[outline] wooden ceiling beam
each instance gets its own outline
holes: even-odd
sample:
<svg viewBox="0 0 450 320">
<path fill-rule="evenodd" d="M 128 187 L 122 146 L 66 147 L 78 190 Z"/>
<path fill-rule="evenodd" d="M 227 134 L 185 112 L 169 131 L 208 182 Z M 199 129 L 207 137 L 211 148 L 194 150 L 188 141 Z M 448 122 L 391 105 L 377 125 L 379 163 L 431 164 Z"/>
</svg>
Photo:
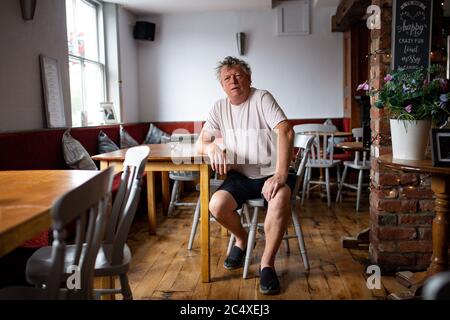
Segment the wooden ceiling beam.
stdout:
<svg viewBox="0 0 450 320">
<path fill-rule="evenodd" d="M 341 0 L 337 8 L 336 13 L 332 18 L 332 32 L 344 32 L 350 30 L 351 26 L 360 20 L 366 13 L 367 8 L 371 5 L 371 0 Z"/>
</svg>

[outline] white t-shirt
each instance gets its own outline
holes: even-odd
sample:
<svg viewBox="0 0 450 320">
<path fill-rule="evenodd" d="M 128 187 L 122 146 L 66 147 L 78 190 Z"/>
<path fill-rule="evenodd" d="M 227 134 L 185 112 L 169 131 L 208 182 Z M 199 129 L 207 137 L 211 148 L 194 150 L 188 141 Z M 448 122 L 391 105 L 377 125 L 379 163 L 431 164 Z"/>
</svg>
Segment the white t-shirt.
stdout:
<svg viewBox="0 0 450 320">
<path fill-rule="evenodd" d="M 241 173 L 250 178 L 255 179 L 260 178 L 274 174 L 276 167 L 276 148 L 277 138 L 274 128 L 281 122 L 287 119 L 283 111 L 273 97 L 268 91 L 251 88 L 250 94 L 247 100 L 239 105 L 233 105 L 228 98 L 217 100 L 210 112 L 203 129 L 210 131 L 220 131 L 225 145 L 227 156 L 227 161 L 231 164 L 231 168 Z"/>
</svg>

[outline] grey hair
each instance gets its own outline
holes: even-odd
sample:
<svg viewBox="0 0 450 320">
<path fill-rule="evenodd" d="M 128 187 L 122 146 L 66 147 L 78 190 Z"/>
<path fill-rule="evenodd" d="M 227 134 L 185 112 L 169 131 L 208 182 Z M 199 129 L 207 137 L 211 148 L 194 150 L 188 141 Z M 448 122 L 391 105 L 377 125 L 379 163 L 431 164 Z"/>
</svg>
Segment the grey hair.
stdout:
<svg viewBox="0 0 450 320">
<path fill-rule="evenodd" d="M 251 69 L 248 63 L 243 60 L 239 59 L 235 57 L 228 56 L 222 61 L 220 61 L 215 69 L 217 78 L 220 83 L 221 79 L 220 80 L 221 69 L 224 67 L 228 67 L 239 66 L 245 74 L 246 73 L 251 79 Z"/>
</svg>

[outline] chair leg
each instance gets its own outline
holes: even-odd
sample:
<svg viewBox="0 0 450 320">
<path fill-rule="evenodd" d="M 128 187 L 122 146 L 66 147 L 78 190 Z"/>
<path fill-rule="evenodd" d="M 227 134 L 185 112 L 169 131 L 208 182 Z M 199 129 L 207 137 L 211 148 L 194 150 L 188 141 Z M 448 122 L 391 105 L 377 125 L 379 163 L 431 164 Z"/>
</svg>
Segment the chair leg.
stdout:
<svg viewBox="0 0 450 320">
<path fill-rule="evenodd" d="M 244 219 L 245 217 L 245 222 L 243 223 L 247 224 L 247 227 L 249 227 L 251 222 L 250 218 L 249 211 L 247 204 L 244 203 L 243 206 L 242 211 Z"/>
<path fill-rule="evenodd" d="M 363 170 L 361 169 L 359 170 L 358 181 L 357 195 L 356 206 L 356 211 L 359 211 L 360 200 L 362 188 Z"/>
<path fill-rule="evenodd" d="M 190 236 L 188 244 L 188 250 L 192 250 L 192 248 L 196 233 L 198 224 L 200 219 L 200 197 L 197 202 L 197 203 L 193 218 L 192 223 Z"/>
<path fill-rule="evenodd" d="M 168 216 L 170 217 L 172 214 L 173 209 L 174 209 L 177 197 L 178 187 L 179 185 L 179 181 L 177 180 L 175 180 L 174 183 L 172 190 L 171 199 L 168 210 Z"/>
<path fill-rule="evenodd" d="M 243 274 L 243 278 L 246 279 L 247 277 L 251 259 L 253 249 L 255 241 L 256 232 L 258 220 L 259 207 L 254 207 L 254 210 L 251 223 L 250 230 L 247 243 L 247 247 L 244 266 Z"/>
<path fill-rule="evenodd" d="M 337 169 L 336 167 L 337 173 L 337 185 L 341 184 L 340 183 L 340 164 L 337 164 Z"/>
<path fill-rule="evenodd" d="M 177 203 L 181 200 L 180 199 L 182 187 L 182 181 L 178 181 L 176 194 L 175 203 Z"/>
<path fill-rule="evenodd" d="M 306 171 L 304 175 L 302 191 L 301 203 L 302 207 L 304 205 L 304 201 L 305 197 L 306 189 L 308 182 L 308 171 L 311 169 L 308 167 L 306 167 Z"/>
<path fill-rule="evenodd" d="M 336 198 L 336 204 L 338 201 L 342 202 L 342 192 L 343 184 L 345 180 L 347 172 L 348 166 L 344 166 L 344 170 L 339 184 L 337 197 Z"/>
<path fill-rule="evenodd" d="M 295 210 L 292 210 L 292 219 L 296 235 L 298 240 L 299 248 L 306 271 L 307 270 L 311 269 L 310 268 L 306 247 L 304 241 L 303 235 L 297 214 L 296 214 Z"/>
<path fill-rule="evenodd" d="M 309 199 L 310 191 L 310 184 L 312 169 L 312 167 L 309 167 L 308 173 L 306 193 L 307 199 Z"/>
<path fill-rule="evenodd" d="M 327 201 L 328 207 L 332 206 L 331 205 L 331 201 L 330 186 L 329 168 L 325 168 L 325 175 L 326 183 Z"/>
<path fill-rule="evenodd" d="M 132 292 L 129 283 L 128 278 L 126 274 L 122 274 L 119 276 L 121 288 L 121 292 L 124 300 L 133 300 Z"/>
<path fill-rule="evenodd" d="M 288 235 L 288 231 L 286 228 L 285 236 L 286 238 L 284 239 L 286 250 L 286 254 L 290 254 L 290 252 L 289 239 L 287 238 L 289 234 Z"/>
</svg>

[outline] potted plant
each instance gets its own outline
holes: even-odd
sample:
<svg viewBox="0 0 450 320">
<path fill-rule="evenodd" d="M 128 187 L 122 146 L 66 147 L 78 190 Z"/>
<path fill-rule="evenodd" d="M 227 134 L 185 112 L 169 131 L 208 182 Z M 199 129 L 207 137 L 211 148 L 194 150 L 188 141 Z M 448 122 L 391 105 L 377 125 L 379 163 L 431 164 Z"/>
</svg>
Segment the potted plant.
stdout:
<svg viewBox="0 0 450 320">
<path fill-rule="evenodd" d="M 413 160 L 424 160 L 431 124 L 437 125 L 445 121 L 449 117 L 450 81 L 443 78 L 444 70 L 441 66 L 435 65 L 428 69 L 406 70 L 401 69 L 386 75 L 384 79 L 385 83 L 380 90 L 371 89 L 367 82 L 359 85 L 357 90 L 363 90 L 371 96 L 375 97 L 375 107 L 384 108 L 389 112 L 393 157 L 398 159 Z"/>
</svg>

